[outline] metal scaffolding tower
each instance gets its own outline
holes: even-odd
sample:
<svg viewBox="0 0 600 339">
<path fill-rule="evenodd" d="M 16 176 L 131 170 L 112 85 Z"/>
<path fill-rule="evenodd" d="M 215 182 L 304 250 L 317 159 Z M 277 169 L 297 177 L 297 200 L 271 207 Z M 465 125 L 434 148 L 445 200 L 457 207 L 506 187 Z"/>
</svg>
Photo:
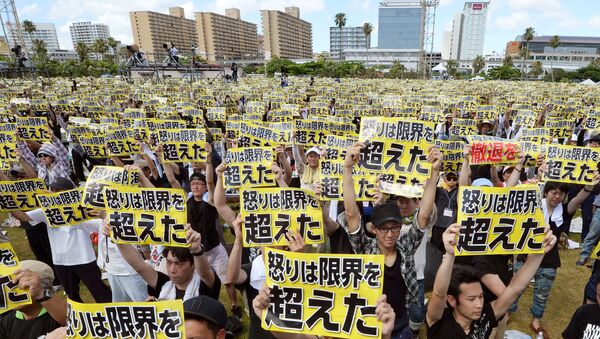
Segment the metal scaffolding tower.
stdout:
<svg viewBox="0 0 600 339">
<path fill-rule="evenodd" d="M 426 78 L 431 66 L 433 57 L 434 36 L 435 28 L 435 24 L 436 10 L 439 5 L 440 0 L 422 0 L 421 5 L 423 9 L 423 15 L 424 17 L 422 31 L 422 41 L 421 56 L 419 64 L 420 70 L 422 73 L 423 78 Z"/>
<path fill-rule="evenodd" d="M 16 44 L 20 45 L 23 51 L 27 52 L 24 39 L 20 21 L 19 20 L 16 7 L 14 0 L 0 0 L 0 23 L 2 26 L 3 34 L 8 45 L 10 41 L 14 44 L 8 47 L 12 48 Z M 12 39 L 10 40 L 8 38 L 8 34 L 10 34 Z"/>
</svg>

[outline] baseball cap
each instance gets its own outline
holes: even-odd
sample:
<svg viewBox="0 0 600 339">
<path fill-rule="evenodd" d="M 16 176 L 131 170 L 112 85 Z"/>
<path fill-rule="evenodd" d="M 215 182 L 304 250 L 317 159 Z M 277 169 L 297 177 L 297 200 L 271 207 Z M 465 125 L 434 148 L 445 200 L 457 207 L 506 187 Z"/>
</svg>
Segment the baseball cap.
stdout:
<svg viewBox="0 0 600 339">
<path fill-rule="evenodd" d="M 372 221 L 375 226 L 378 227 L 389 221 L 393 221 L 402 222 L 403 220 L 400 214 L 399 206 L 394 202 L 387 202 L 387 203 L 375 206 L 372 213 Z"/>
<path fill-rule="evenodd" d="M 307 156 L 311 153 L 313 152 L 320 156 L 321 152 L 321 151 L 318 147 L 314 146 L 316 147 L 311 147 L 306 153 Z"/>
<path fill-rule="evenodd" d="M 224 306 L 220 302 L 205 295 L 199 295 L 201 296 L 194 297 L 184 301 L 183 305 L 185 318 L 192 317 L 197 317 L 211 321 L 220 328 L 225 329 L 227 325 L 228 318 L 227 317 L 227 313 Z"/>
<path fill-rule="evenodd" d="M 479 178 L 472 182 L 471 186 L 480 187 L 493 187 L 493 186 L 492 182 L 488 179 L 484 178 Z"/>
<path fill-rule="evenodd" d="M 24 260 L 19 262 L 20 269 L 26 269 L 36 273 L 40 276 L 40 280 L 42 288 L 48 288 L 52 286 L 54 279 L 54 274 L 52 269 L 50 266 L 43 262 L 35 260 Z"/>
<path fill-rule="evenodd" d="M 49 188 L 52 191 L 60 191 L 74 189 L 76 188 L 76 186 L 69 178 L 63 177 L 57 177 L 50 183 Z"/>
</svg>

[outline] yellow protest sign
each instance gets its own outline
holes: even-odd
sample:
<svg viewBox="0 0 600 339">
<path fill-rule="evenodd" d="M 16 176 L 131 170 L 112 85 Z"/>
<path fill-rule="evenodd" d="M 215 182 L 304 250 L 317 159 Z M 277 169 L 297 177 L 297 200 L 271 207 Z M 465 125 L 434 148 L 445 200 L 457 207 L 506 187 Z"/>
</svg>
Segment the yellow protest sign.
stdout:
<svg viewBox="0 0 600 339">
<path fill-rule="evenodd" d="M 547 118 L 546 121 L 545 127 L 550 129 L 551 137 L 556 139 L 565 138 L 570 138 L 573 128 L 574 123 L 570 120 L 557 119 L 553 119 Z"/>
<path fill-rule="evenodd" d="M 526 128 L 533 128 L 533 126 L 535 126 L 537 115 L 536 113 L 530 110 L 519 110 L 514 118 L 514 122 L 513 122 L 515 126 L 522 126 Z"/>
<path fill-rule="evenodd" d="M 105 205 L 111 228 L 111 236 L 116 243 L 133 244 L 161 244 L 169 246 L 187 247 L 185 227 L 187 223 L 186 201 L 188 197 L 182 189 L 163 189 L 132 187 L 121 187 L 108 187 L 104 189 Z"/>
<path fill-rule="evenodd" d="M 519 139 L 524 141 L 528 141 L 538 143 L 544 143 L 552 141 L 552 133 L 550 129 L 546 128 L 525 128 L 520 131 Z"/>
<path fill-rule="evenodd" d="M 39 193 L 47 190 L 44 180 L 36 178 L 37 179 L 30 179 L 14 181 L 0 181 L 0 212 L 18 211 L 16 210 L 24 211 L 33 210 L 39 206 L 35 197 Z"/>
<path fill-rule="evenodd" d="M 50 227 L 73 226 L 78 224 L 84 221 L 94 219 L 94 218 L 88 215 L 86 208 L 81 205 L 81 202 L 83 194 L 83 189 L 74 189 L 56 193 L 42 194 L 37 195 L 37 201 L 44 212 L 47 220 Z"/>
<path fill-rule="evenodd" d="M 206 138 L 206 134 L 203 130 L 197 129 L 162 129 L 158 131 L 158 139 L 163 148 L 162 157 L 164 162 L 192 162 L 205 161 L 207 154 L 205 150 Z"/>
<path fill-rule="evenodd" d="M 47 118 L 43 117 L 17 117 L 17 132 L 20 140 L 47 141 L 51 141 L 52 133 L 48 125 Z"/>
<path fill-rule="evenodd" d="M 137 185 L 139 182 L 139 177 L 140 173 L 136 171 L 128 171 L 121 167 L 109 166 L 94 166 L 87 179 L 84 188 L 82 201 L 81 202 L 82 206 L 95 209 L 105 209 L 105 201 L 103 191 L 105 187 L 117 185 L 118 186 L 124 186 Z"/>
<path fill-rule="evenodd" d="M 144 109 L 138 108 L 126 108 L 123 113 L 123 117 L 127 119 L 145 119 L 146 117 L 146 113 Z"/>
<path fill-rule="evenodd" d="M 477 126 L 477 121 L 473 119 L 454 118 L 451 125 L 450 130 L 450 134 L 454 136 L 467 136 L 477 134 L 478 131 Z"/>
<path fill-rule="evenodd" d="M 494 164 L 515 164 L 518 159 L 519 143 L 500 138 L 484 136 L 474 135 L 467 137 L 471 145 L 471 154 L 470 163 L 471 165 Z"/>
<path fill-rule="evenodd" d="M 320 182 L 322 187 L 321 200 L 336 200 L 343 199 L 343 158 L 336 160 L 322 160 L 319 162 L 320 172 Z M 353 168 L 353 175 L 354 189 L 356 196 L 356 201 L 370 201 L 374 200 L 375 189 L 377 186 L 377 179 L 376 175 L 363 173 Z"/>
<path fill-rule="evenodd" d="M 446 172 L 458 172 L 461 170 L 462 164 L 464 161 L 464 155 L 463 151 L 456 151 L 452 152 L 448 151 L 446 152 L 442 152 L 442 164 L 441 171 Z"/>
<path fill-rule="evenodd" d="M 144 302 L 96 303 L 79 303 L 68 299 L 67 310 L 67 321 L 66 338 L 73 338 L 91 339 L 102 338 L 153 338 L 157 339 L 186 338 L 183 305 L 183 300 L 163 300 L 150 303 Z"/>
<path fill-rule="evenodd" d="M 101 135 L 91 135 L 89 136 L 80 136 L 78 137 L 80 145 L 83 148 L 87 155 L 93 158 L 105 158 L 108 156 L 106 152 L 107 150 L 105 136 Z"/>
<path fill-rule="evenodd" d="M 300 145 L 324 145 L 328 134 L 330 130 L 330 124 L 323 120 L 295 120 L 295 142 Z"/>
<path fill-rule="evenodd" d="M 328 336 L 339 338 L 381 338 L 381 322 L 376 319 L 375 305 L 383 290 L 384 255 L 362 255 L 309 253 L 296 253 L 266 248 L 265 258 L 266 268 L 266 282 L 270 289 L 271 295 L 270 303 L 263 314 L 261 326 L 266 330 L 273 331 Z"/>
<path fill-rule="evenodd" d="M 10 242 L 0 243 L 0 314 L 18 307 L 31 304 L 31 298 L 28 291 L 20 289 L 18 285 L 12 282 L 13 277 L 12 273 L 19 268 L 19 261 L 15 252 Z"/>
<path fill-rule="evenodd" d="M 0 132 L 0 163 L 7 163 L 19 161 L 16 152 L 17 147 L 16 144 L 16 137 L 15 132 Z"/>
<path fill-rule="evenodd" d="M 210 121 L 217 122 L 215 121 L 225 122 L 226 120 L 226 107 L 208 107 L 207 109 L 207 113 L 206 115 L 208 120 Z"/>
<path fill-rule="evenodd" d="M 523 254 L 544 253 L 543 243 L 545 222 L 542 208 L 540 191 L 538 185 L 520 185 L 512 188 L 484 187 L 460 187 L 458 195 L 458 212 L 457 221 L 460 226 L 460 230 L 454 254 L 461 256 L 503 254 Z"/>
<path fill-rule="evenodd" d="M 544 174 L 543 180 L 548 181 L 556 181 L 560 182 L 587 185 L 593 183 L 594 173 L 598 168 L 598 163 L 600 160 L 600 151 L 589 147 L 581 147 L 551 144 L 546 146 L 545 153 L 547 165 L 547 170 Z"/>
<path fill-rule="evenodd" d="M 434 123 L 415 121 L 406 121 L 400 118 L 374 118 L 368 117 L 362 119 L 359 140 L 363 142 L 368 141 L 368 146 L 362 149 L 358 163 L 359 169 L 370 173 L 382 174 L 382 180 L 399 184 L 416 185 L 422 185 L 431 176 L 431 163 L 426 161 L 428 149 L 434 145 Z"/>
<path fill-rule="evenodd" d="M 272 245 L 286 245 L 285 235 L 288 230 L 294 230 L 300 233 L 306 244 L 318 244 L 324 241 L 323 221 L 320 205 L 313 192 L 296 188 L 274 187 L 276 188 L 242 188 L 240 192 L 240 209 L 244 223 L 242 227 L 244 247 L 254 247 Z"/>
<path fill-rule="evenodd" d="M 128 130 L 122 129 L 121 130 L 109 131 L 107 132 L 105 137 L 107 152 L 108 156 L 122 156 L 133 155 L 141 153 L 141 149 L 140 145 L 130 134 Z"/>
<path fill-rule="evenodd" d="M 224 183 L 226 188 L 255 187 L 262 187 L 275 186 L 275 179 L 271 169 L 275 156 L 272 148 L 266 148 L 253 147 L 249 148 L 233 148 L 228 150 L 225 159 L 227 167 L 224 173 Z"/>
<path fill-rule="evenodd" d="M 590 258 L 596 260 L 600 259 L 600 242 L 598 242 L 598 243 L 595 247 L 590 256 Z"/>
<path fill-rule="evenodd" d="M 238 147 L 253 147 L 284 144 L 289 143 L 289 131 L 280 131 L 259 125 L 255 123 L 240 122 L 239 137 Z"/>
<path fill-rule="evenodd" d="M 524 154 L 526 159 L 523 167 L 529 167 L 537 165 L 537 160 L 542 151 L 541 145 L 537 143 L 528 141 L 519 141 L 519 148 Z"/>
</svg>

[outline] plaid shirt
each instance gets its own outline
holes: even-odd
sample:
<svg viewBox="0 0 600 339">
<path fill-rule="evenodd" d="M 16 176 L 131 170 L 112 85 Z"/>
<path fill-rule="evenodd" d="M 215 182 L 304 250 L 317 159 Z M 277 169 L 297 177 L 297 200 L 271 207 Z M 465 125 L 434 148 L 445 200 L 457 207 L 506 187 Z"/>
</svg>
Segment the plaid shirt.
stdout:
<svg viewBox="0 0 600 339">
<path fill-rule="evenodd" d="M 414 257 L 415 253 L 421 242 L 425 232 L 418 227 L 417 221 L 418 209 L 414 217 L 410 219 L 412 224 L 407 233 L 400 236 L 396 244 L 396 250 L 398 254 L 397 260 L 402 260 L 401 265 L 401 272 L 407 288 L 406 301 L 406 306 L 414 303 L 418 303 L 418 291 L 419 287 L 417 277 Z M 355 253 L 360 254 L 382 254 L 377 244 L 377 239 L 368 237 L 365 233 L 364 227 L 360 226 L 357 232 L 353 234 L 348 232 L 349 238 Z M 338 223 L 348 231 L 348 223 L 344 212 L 338 218 Z M 359 225 L 362 225 L 362 220 L 360 220 Z"/>
<path fill-rule="evenodd" d="M 69 178 L 71 173 L 70 163 L 67 150 L 59 139 L 53 136 L 52 143 L 56 150 L 56 157 L 53 164 L 48 167 L 42 167 L 38 159 L 23 141 L 19 141 L 17 145 L 24 160 L 38 172 L 38 178 L 42 178 L 48 186 L 56 177 L 64 177 Z"/>
</svg>

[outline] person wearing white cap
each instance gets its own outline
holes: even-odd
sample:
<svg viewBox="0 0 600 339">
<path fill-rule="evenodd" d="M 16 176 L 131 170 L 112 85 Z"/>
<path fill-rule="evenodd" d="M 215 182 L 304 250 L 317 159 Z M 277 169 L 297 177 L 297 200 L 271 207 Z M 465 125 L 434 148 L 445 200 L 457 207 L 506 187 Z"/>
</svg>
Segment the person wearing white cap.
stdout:
<svg viewBox="0 0 600 339">
<path fill-rule="evenodd" d="M 312 147 L 305 152 L 302 146 L 294 146 L 294 156 L 297 170 L 300 176 L 301 188 L 306 189 L 314 190 L 314 184 L 320 182 L 319 167 L 321 150 L 317 147 Z"/>
<path fill-rule="evenodd" d="M 36 155 L 30 150 L 24 142 L 20 141 L 17 144 L 20 154 L 20 164 L 23 166 L 29 177 L 37 177 L 43 179 L 48 186 L 56 177 L 69 177 L 71 174 L 71 168 L 68 155 L 68 151 L 58 138 L 54 137 L 52 143 L 44 143 L 39 149 Z"/>
<path fill-rule="evenodd" d="M 32 300 L 32 304 L 19 307 L 4 314 L 0 320 L 0 338 L 37 338 L 46 334 L 66 324 L 67 306 L 66 299 L 62 297 L 53 289 L 52 285 L 54 278 L 53 268 L 42 262 L 34 260 L 24 260 L 19 263 L 19 269 L 13 273 L 13 282 L 22 289 L 29 292 Z"/>
</svg>

